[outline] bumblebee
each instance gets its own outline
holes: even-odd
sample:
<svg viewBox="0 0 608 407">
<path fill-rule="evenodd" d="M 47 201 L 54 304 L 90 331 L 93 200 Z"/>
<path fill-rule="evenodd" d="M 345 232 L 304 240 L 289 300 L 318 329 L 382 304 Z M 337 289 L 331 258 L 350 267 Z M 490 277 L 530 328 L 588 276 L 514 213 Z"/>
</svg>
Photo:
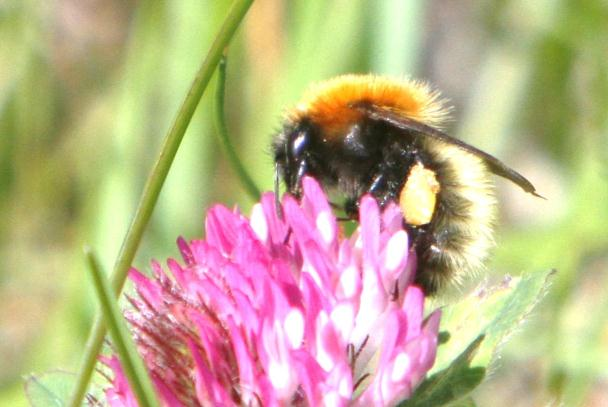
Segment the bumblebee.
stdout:
<svg viewBox="0 0 608 407">
<path fill-rule="evenodd" d="M 449 109 L 439 95 L 423 83 L 410 80 L 400 80 L 372 75 L 344 75 L 313 86 L 299 103 L 287 113 L 282 130 L 275 136 L 272 147 L 275 163 L 275 190 L 282 178 L 289 193 L 300 197 L 302 179 L 306 174 L 317 179 L 326 190 L 334 190 L 344 197 L 343 208 L 348 218 L 357 219 L 360 196 L 368 193 L 374 196 L 382 207 L 393 201 L 400 206 L 410 238 L 411 249 L 415 250 L 418 262 L 416 280 L 429 296 L 451 281 L 461 282 L 463 276 L 480 270 L 494 243 L 493 232 L 496 215 L 496 200 L 490 172 L 514 182 L 526 192 L 539 196 L 534 187 L 527 179 L 492 156 L 441 131 L 441 125 L 447 117 Z"/>
</svg>

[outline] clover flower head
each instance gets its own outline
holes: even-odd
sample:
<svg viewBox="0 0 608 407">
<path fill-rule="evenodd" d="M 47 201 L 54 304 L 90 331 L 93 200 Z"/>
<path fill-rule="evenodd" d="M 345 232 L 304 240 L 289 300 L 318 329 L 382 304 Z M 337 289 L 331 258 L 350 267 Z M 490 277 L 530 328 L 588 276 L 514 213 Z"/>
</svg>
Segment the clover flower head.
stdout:
<svg viewBox="0 0 608 407">
<path fill-rule="evenodd" d="M 167 272 L 157 263 L 153 263 L 153 277 L 148 277 L 133 268 L 130 274 L 138 295 L 129 299 L 133 307 L 126 315 L 160 400 L 165 406 L 226 405 L 269 406 L 292 405 L 391 405 L 410 396 L 434 363 L 440 314 L 437 310 L 424 320 L 424 294 L 413 282 L 416 258 L 408 250 L 408 235 L 402 228 L 402 214 L 396 205 L 388 205 L 382 212 L 372 197 L 364 196 L 360 203 L 360 227 L 349 237 L 344 237 L 324 193 L 314 179 L 305 177 L 300 201 L 288 195 L 283 198 L 281 216 L 277 214 L 274 195 L 267 192 L 253 209 L 249 219 L 236 211 L 218 205 L 209 210 L 206 220 L 206 239 L 188 242 L 177 240 L 184 262 L 169 260 Z M 105 396 L 111 406 L 137 406 L 116 356 L 102 359 L 114 374 Z"/>
</svg>

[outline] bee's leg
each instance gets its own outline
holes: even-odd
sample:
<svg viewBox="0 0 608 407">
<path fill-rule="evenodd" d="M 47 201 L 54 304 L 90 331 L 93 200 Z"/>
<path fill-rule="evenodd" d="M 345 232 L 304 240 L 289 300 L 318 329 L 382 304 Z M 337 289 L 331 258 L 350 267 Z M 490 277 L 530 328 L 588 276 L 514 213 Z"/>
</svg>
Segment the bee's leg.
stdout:
<svg viewBox="0 0 608 407">
<path fill-rule="evenodd" d="M 371 183 L 367 191 L 375 195 L 384 188 L 385 188 L 385 176 L 383 173 L 382 168 L 381 168 L 372 179 Z"/>
<path fill-rule="evenodd" d="M 387 169 L 385 164 L 381 164 L 377 169 L 374 176 L 372 177 L 370 185 L 367 191 L 376 197 L 378 204 L 383 208 L 390 202 L 396 200 L 396 195 L 391 186 L 396 183 L 390 180 Z"/>
<path fill-rule="evenodd" d="M 294 184 L 296 187 L 298 194 L 296 195 L 300 196 L 302 191 L 302 187 L 301 182 L 304 176 L 307 174 L 308 170 L 308 160 L 306 156 L 302 157 L 302 158 L 299 163 L 297 172 L 295 173 L 295 177 Z"/>
<path fill-rule="evenodd" d="M 284 219 L 283 217 L 283 213 L 281 204 L 280 199 L 280 190 L 279 192 L 280 186 L 280 176 L 279 167 L 278 163 L 275 163 L 275 171 L 274 184 L 275 206 L 276 212 L 279 218 L 280 219 Z"/>
<path fill-rule="evenodd" d="M 392 196 L 388 193 L 387 186 L 386 177 L 382 166 L 380 166 L 374 171 L 374 175 L 369 183 L 365 183 L 363 188 L 361 190 L 357 191 L 347 198 L 344 205 L 344 210 L 348 218 L 352 220 L 358 220 L 359 206 L 361 196 L 368 193 L 375 197 L 380 207 L 384 207 L 386 203 L 388 203 Z"/>
<path fill-rule="evenodd" d="M 306 156 L 301 156 L 291 164 L 295 168 L 290 172 L 286 178 L 287 192 L 299 199 L 302 195 L 302 186 L 301 182 L 304 177 L 308 174 L 309 165 L 308 160 Z"/>
<path fill-rule="evenodd" d="M 297 170 L 290 172 L 286 178 L 287 191 L 298 198 L 301 198 L 302 190 L 301 182 L 303 177 L 307 174 L 308 168 L 308 161 L 306 156 L 304 156 L 295 161 L 295 166 L 297 166 Z M 282 211 L 280 203 L 279 185 L 280 183 L 280 173 L 278 164 L 275 164 L 275 177 L 274 182 L 275 204 L 279 216 L 282 220 Z"/>
</svg>

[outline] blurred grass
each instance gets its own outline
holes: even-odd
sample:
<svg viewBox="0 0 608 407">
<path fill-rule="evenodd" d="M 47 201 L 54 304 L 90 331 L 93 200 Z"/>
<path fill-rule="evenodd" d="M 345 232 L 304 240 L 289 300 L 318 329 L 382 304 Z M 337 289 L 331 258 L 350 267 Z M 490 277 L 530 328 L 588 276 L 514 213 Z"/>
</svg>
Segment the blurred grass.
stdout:
<svg viewBox="0 0 608 407">
<path fill-rule="evenodd" d="M 541 405 L 560 399 L 567 405 L 601 405 L 608 397 L 606 358 L 608 351 L 608 169 L 608 5 L 602 0 L 491 1 L 479 3 L 430 1 L 299 1 L 257 0 L 230 51 L 226 101 L 227 124 L 246 166 L 265 190 L 273 186 L 269 142 L 284 108 L 294 102 L 310 82 L 345 72 L 373 72 L 416 76 L 430 81 L 454 102 L 456 108 L 450 131 L 500 157 L 533 180 L 548 201 L 540 202 L 499 180 L 502 214 L 498 250 L 489 268 L 498 276 L 558 269 L 553 286 L 541 309 L 506 347 L 501 365 L 475 395 L 479 405 Z M 159 144 L 229 3 L 197 0 L 158 2 L 6 0 L 0 4 L 0 293 L 0 405 L 24 405 L 20 375 L 60 367 L 75 371 L 91 319 L 93 302 L 80 247 L 87 242 L 95 248 L 107 270 L 112 264 Z M 175 237 L 199 237 L 205 209 L 213 202 L 240 205 L 246 213 L 251 204 L 219 151 L 212 133 L 209 93 L 197 112 L 172 169 L 135 265 L 146 270 L 149 259 L 176 256 Z"/>
</svg>

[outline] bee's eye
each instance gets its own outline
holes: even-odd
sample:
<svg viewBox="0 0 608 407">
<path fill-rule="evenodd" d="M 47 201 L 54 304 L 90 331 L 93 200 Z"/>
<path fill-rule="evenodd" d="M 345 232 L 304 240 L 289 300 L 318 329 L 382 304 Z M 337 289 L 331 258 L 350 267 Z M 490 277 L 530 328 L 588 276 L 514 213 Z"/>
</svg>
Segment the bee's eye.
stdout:
<svg viewBox="0 0 608 407">
<path fill-rule="evenodd" d="M 415 226 L 420 226 L 430 223 L 434 213 L 437 199 L 437 195 L 440 189 L 440 185 L 436 177 L 435 171 L 425 168 L 422 164 L 418 163 L 411 168 L 404 186 L 400 192 L 399 201 L 400 206 L 407 224 Z"/>
<path fill-rule="evenodd" d="M 306 131 L 299 131 L 292 140 L 291 145 L 291 152 L 294 158 L 300 156 L 308 144 L 308 136 Z"/>
</svg>

